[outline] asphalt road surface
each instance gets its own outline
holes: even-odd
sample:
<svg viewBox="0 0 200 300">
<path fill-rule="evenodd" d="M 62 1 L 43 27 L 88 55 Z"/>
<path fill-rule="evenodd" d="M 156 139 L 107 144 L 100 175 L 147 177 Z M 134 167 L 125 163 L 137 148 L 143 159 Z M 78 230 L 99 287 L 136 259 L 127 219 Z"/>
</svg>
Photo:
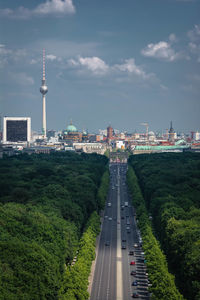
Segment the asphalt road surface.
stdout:
<svg viewBox="0 0 200 300">
<path fill-rule="evenodd" d="M 134 208 L 131 205 L 126 183 L 126 178 L 127 164 L 117 163 L 112 163 L 110 166 L 110 185 L 104 215 L 101 234 L 100 233 L 99 245 L 97 253 L 96 264 L 94 273 L 90 300 L 127 300 L 132 299 L 133 292 L 139 295 L 138 299 L 149 299 L 148 286 L 148 278 L 146 272 L 146 266 L 144 260 L 145 259 L 143 251 L 140 245 L 140 233 L 136 225 Z M 131 275 L 131 271 L 135 271 L 136 275 Z M 133 286 L 133 282 L 138 285 Z M 130 255 L 131 250 L 134 254 Z M 133 265 L 129 264 L 133 261 Z"/>
</svg>

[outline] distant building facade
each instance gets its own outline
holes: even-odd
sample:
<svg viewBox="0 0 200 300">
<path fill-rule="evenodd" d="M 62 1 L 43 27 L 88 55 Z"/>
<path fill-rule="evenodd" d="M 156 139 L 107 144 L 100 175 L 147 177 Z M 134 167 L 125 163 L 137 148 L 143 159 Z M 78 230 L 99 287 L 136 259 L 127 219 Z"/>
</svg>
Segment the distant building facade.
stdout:
<svg viewBox="0 0 200 300">
<path fill-rule="evenodd" d="M 107 138 L 110 139 L 113 137 L 113 128 L 110 126 L 108 126 L 107 129 Z"/>
<path fill-rule="evenodd" d="M 87 153 L 94 153 L 101 154 L 103 155 L 108 148 L 108 146 L 104 143 L 73 143 L 73 146 L 76 151 L 81 151 Z"/>
<path fill-rule="evenodd" d="M 82 135 L 83 135 L 80 131 L 79 133 L 77 129 L 72 123 L 71 121 L 70 125 L 68 125 L 66 130 L 63 133 L 62 139 L 67 143 L 81 142 L 82 140 Z"/>
<path fill-rule="evenodd" d="M 200 133 L 198 132 L 191 132 L 191 136 L 192 140 L 196 140 L 194 141 L 200 140 Z"/>
<path fill-rule="evenodd" d="M 26 142 L 30 142 L 31 140 L 31 118 L 29 117 L 4 117 L 3 120 L 3 142 Z"/>
</svg>

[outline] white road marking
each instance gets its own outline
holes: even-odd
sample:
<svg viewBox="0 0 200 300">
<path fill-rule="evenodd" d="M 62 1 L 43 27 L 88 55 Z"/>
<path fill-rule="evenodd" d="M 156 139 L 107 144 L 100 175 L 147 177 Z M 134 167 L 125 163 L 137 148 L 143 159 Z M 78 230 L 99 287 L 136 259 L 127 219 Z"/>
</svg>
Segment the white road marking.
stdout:
<svg viewBox="0 0 200 300">
<path fill-rule="evenodd" d="M 107 289 L 107 293 L 106 298 L 107 300 L 109 299 L 110 289 L 110 280 L 111 278 L 110 279 L 111 274 L 110 276 L 111 270 L 111 263 L 112 259 L 111 261 L 112 255 L 112 250 L 111 252 L 112 248 L 112 245 L 113 235 L 111 230 L 111 236 L 110 245 L 109 260 L 108 275 Z M 112 204 L 113 206 L 113 203 Z M 113 218 L 113 215 L 112 216 Z"/>
<path fill-rule="evenodd" d="M 122 260 L 121 241 L 121 229 L 120 220 L 121 222 L 120 215 L 120 190 L 119 169 L 119 165 L 118 168 L 118 182 L 117 201 L 117 273 L 117 285 L 116 296 L 116 300 L 123 300 L 123 293 L 122 276 Z"/>
</svg>

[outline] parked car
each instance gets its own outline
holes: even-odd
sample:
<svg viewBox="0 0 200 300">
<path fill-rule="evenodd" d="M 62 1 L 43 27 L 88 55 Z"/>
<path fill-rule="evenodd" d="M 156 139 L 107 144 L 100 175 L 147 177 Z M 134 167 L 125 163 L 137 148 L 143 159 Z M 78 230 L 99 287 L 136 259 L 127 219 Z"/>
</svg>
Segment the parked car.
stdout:
<svg viewBox="0 0 200 300">
<path fill-rule="evenodd" d="M 132 282 L 132 286 L 137 286 L 138 284 L 138 282 L 136 280 Z"/>
<path fill-rule="evenodd" d="M 135 276 L 137 275 L 137 272 L 133 270 L 132 270 L 130 274 L 130 275 Z"/>
<path fill-rule="evenodd" d="M 122 245 L 121 249 L 126 249 L 126 245 Z"/>
<path fill-rule="evenodd" d="M 139 298 L 139 294 L 137 293 L 133 293 L 132 296 L 132 298 Z"/>
<path fill-rule="evenodd" d="M 135 261 L 131 261 L 130 264 L 131 265 L 135 265 Z"/>
<path fill-rule="evenodd" d="M 129 255 L 134 255 L 134 251 L 132 250 L 130 250 L 129 253 Z"/>
</svg>

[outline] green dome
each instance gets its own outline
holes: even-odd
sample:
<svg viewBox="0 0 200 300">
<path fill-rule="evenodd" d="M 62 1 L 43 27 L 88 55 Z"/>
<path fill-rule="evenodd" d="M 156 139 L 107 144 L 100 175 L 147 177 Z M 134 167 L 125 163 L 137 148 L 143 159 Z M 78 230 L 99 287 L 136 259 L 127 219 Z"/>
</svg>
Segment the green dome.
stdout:
<svg viewBox="0 0 200 300">
<path fill-rule="evenodd" d="M 66 131 L 69 132 L 77 132 L 77 129 L 74 125 L 70 124 L 69 126 L 68 124 Z"/>
</svg>

